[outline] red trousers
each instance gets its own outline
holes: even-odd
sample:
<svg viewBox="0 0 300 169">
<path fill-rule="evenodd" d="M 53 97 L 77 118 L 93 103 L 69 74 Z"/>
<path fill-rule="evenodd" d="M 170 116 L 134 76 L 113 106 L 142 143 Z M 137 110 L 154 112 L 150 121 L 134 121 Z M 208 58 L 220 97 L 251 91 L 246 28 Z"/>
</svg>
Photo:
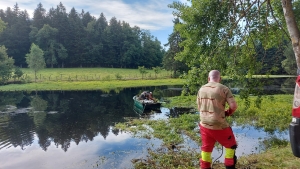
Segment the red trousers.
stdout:
<svg viewBox="0 0 300 169">
<path fill-rule="evenodd" d="M 231 127 L 226 128 L 222 130 L 214 130 L 206 128 L 200 125 L 200 132 L 202 141 L 201 152 L 201 156 L 200 163 L 201 169 L 211 168 L 212 159 L 211 158 L 211 154 L 213 150 L 215 143 L 218 142 L 223 146 L 225 147 L 225 166 L 234 166 L 236 162 L 235 149 L 237 148 L 237 144 L 232 130 Z"/>
</svg>

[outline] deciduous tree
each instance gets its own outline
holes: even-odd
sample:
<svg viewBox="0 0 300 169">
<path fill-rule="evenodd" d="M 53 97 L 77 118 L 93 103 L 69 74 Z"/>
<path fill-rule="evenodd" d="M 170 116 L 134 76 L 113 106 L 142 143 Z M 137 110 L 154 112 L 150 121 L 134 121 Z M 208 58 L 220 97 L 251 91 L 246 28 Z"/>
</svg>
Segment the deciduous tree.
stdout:
<svg viewBox="0 0 300 169">
<path fill-rule="evenodd" d="M 138 66 L 138 69 L 139 71 L 142 75 L 142 80 L 144 77 L 144 75 L 148 73 L 145 67 L 143 66 Z"/>
<path fill-rule="evenodd" d="M 189 67 L 189 72 L 187 76 L 189 86 L 191 91 L 196 91 L 200 85 L 205 83 L 207 78 L 207 73 L 212 69 L 219 69 L 225 75 L 234 80 L 243 83 L 243 87 L 246 95 L 250 93 L 252 89 L 257 87 L 257 82 L 253 83 L 249 83 L 245 78 L 252 79 L 249 81 L 256 81 L 252 77 L 260 71 L 263 67 L 263 62 L 257 59 L 258 55 L 256 48 L 257 42 L 261 43 L 262 47 L 266 50 L 279 46 L 287 40 L 291 40 L 296 59 L 298 70 L 300 67 L 300 42 L 299 44 L 300 35 L 294 12 L 299 13 L 299 1 L 283 0 L 279 1 L 267 0 L 257 0 L 253 1 L 243 0 L 238 1 L 234 0 L 214 0 L 210 1 L 204 0 L 193 0 L 188 3 L 175 2 L 169 6 L 175 10 L 173 14 L 183 22 L 176 25 L 175 28 L 184 40 L 179 45 L 185 49 L 176 55 L 176 59 L 185 62 Z"/>
<path fill-rule="evenodd" d="M 47 65 L 50 65 L 51 69 L 53 66 L 57 64 L 59 59 L 62 61 L 67 58 L 67 51 L 63 45 L 57 41 L 58 30 L 55 28 L 53 28 L 47 24 L 45 24 L 41 29 L 37 31 L 37 28 L 33 27 L 31 33 L 30 32 L 31 39 L 33 39 L 36 44 L 44 51 L 44 55 L 45 59 Z M 62 63 L 62 68 L 63 66 L 63 61 Z"/>
<path fill-rule="evenodd" d="M 7 50 L 4 46 L 0 46 L 0 84 L 2 84 L 6 83 L 9 79 L 11 77 L 14 66 L 14 60 L 10 57 L 8 57 L 6 50 Z M 5 22 L 0 19 L 0 34 L 5 29 L 6 25 L 6 23 L 3 23 Z"/>
<path fill-rule="evenodd" d="M 155 73 L 155 77 L 157 78 L 157 73 L 158 75 L 161 71 L 162 70 L 161 67 L 157 66 L 158 67 L 152 67 L 152 69 Z"/>
<path fill-rule="evenodd" d="M 6 52 L 7 49 L 3 46 L 0 46 L 0 84 L 5 84 L 9 79 L 10 78 L 11 78 L 14 67 L 14 61 L 10 56 L 9 58 Z"/>
<path fill-rule="evenodd" d="M 35 77 L 35 83 L 37 78 L 36 74 L 38 71 L 43 69 L 46 65 L 44 57 L 44 52 L 38 46 L 33 43 L 31 46 L 30 51 L 30 53 L 26 54 L 26 61 L 28 65 L 28 67 L 34 71 Z"/>
<path fill-rule="evenodd" d="M 22 77 L 24 73 L 23 72 L 19 67 L 15 67 L 14 74 L 13 76 L 14 80 L 16 79 L 20 80 L 18 79 Z"/>
</svg>

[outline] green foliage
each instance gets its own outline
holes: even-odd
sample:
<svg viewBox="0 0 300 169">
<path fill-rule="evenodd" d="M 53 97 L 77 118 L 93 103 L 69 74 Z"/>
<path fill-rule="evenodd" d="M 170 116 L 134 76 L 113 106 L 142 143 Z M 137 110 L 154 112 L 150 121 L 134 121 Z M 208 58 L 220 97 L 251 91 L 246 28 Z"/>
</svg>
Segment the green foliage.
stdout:
<svg viewBox="0 0 300 169">
<path fill-rule="evenodd" d="M 0 40 L 0 44 L 4 44 L 8 49 L 8 55 L 14 57 L 16 64 L 20 67 L 26 63 L 25 56 L 30 48 L 31 43 L 35 43 L 44 51 L 44 55 L 47 67 L 96 67 L 129 68 L 136 68 L 140 65 L 150 68 L 161 64 L 164 52 L 160 42 L 154 36 L 150 34 L 150 31 L 144 30 L 136 26 L 132 26 L 128 23 L 124 21 L 120 21 L 115 17 L 107 19 L 102 12 L 98 18 L 94 17 L 90 13 L 83 10 L 77 11 L 74 7 L 67 11 L 65 6 L 60 2 L 56 7 L 45 10 L 40 2 L 34 12 L 31 20 L 26 10 L 22 11 L 16 5 L 16 9 L 12 10 L 12 8 L 3 9 L 1 13 L 1 20 L 8 24 L 1 34 Z M 144 42 L 143 46 L 140 41 Z M 0 30 L 4 27 L 0 26 Z"/>
<path fill-rule="evenodd" d="M 148 154 L 149 154 L 146 159 L 133 159 L 132 161 L 134 165 L 134 168 L 143 169 L 158 168 L 179 169 L 190 169 L 199 168 L 199 162 L 200 154 L 197 150 L 193 149 L 189 149 L 186 151 L 179 150 L 175 151 L 172 150 L 167 148 L 163 148 L 155 150 L 151 149 L 148 149 Z"/>
<path fill-rule="evenodd" d="M 5 46 L 7 49 L 7 54 L 13 58 L 16 66 L 23 67 L 24 64 L 25 66 L 25 55 L 28 51 L 30 47 L 31 42 L 29 41 L 30 23 L 30 19 L 28 14 L 27 11 L 21 11 L 17 4 L 16 4 L 11 8 L 6 8 L 6 11 L 2 10 L 1 11 L 1 20 L 5 22 L 6 26 L 6 27 L 2 32 L 0 36 L 0 44 Z"/>
<path fill-rule="evenodd" d="M 137 168 L 199 168 L 199 163 L 200 154 L 197 149 L 187 148 L 182 143 L 185 141 L 179 138 L 186 136 L 193 140 L 201 146 L 201 140 L 198 134 L 199 130 L 195 129 L 199 120 L 199 114 L 184 114 L 176 118 L 170 118 L 166 120 L 133 119 L 123 123 L 118 123 L 115 127 L 124 131 L 129 131 L 136 136 L 150 139 L 157 138 L 163 140 L 163 146 L 157 149 L 149 147 L 148 150 L 149 155 L 144 159 L 133 159 L 134 167 Z M 233 116 L 228 117 L 228 120 L 231 124 L 234 120 L 236 125 L 241 126 L 253 126 L 258 129 L 262 129 L 271 134 L 277 131 L 287 131 L 291 118 L 292 95 L 273 95 L 271 96 L 263 96 L 260 109 L 256 104 L 257 96 L 249 97 L 250 106 L 246 106 L 241 98 L 237 96 L 236 99 L 239 106 Z M 239 157 L 237 168 L 289 168 L 296 168 L 295 166 L 299 165 L 299 161 L 293 156 L 287 140 L 279 140 L 276 136 L 261 141 L 263 147 L 266 151 L 262 153 Z M 170 98 L 169 97 L 170 103 L 166 105 L 171 108 L 174 104 L 181 103 L 178 107 L 194 105 L 196 109 L 196 95 L 191 96 L 178 96 Z M 212 167 L 217 168 L 225 167 L 223 163 L 217 163 Z M 285 159 L 283 164 L 281 159 Z"/>
<path fill-rule="evenodd" d="M 104 77 L 103 78 L 102 80 L 106 81 L 110 81 L 111 79 L 110 75 L 108 75 Z"/>
<path fill-rule="evenodd" d="M 259 154 L 254 154 L 247 156 L 243 156 L 239 157 L 238 161 L 238 165 L 237 168 L 251 168 L 270 169 L 270 168 L 277 169 L 287 168 L 291 169 L 296 168 L 300 165 L 298 158 L 294 156 L 291 150 L 291 145 L 286 145 L 288 146 L 279 146 L 281 147 L 276 146 L 267 150 L 266 152 L 263 152 Z"/>
<path fill-rule="evenodd" d="M 295 54 L 291 45 L 287 45 L 287 46 L 284 51 L 284 55 L 286 58 L 286 59 L 282 61 L 282 66 L 287 73 L 291 75 L 296 75 L 297 65 L 294 61 L 295 59 Z"/>
<path fill-rule="evenodd" d="M 132 132 L 136 137 L 141 137 L 150 138 L 154 137 L 163 140 L 165 146 L 176 145 L 184 143 L 184 139 L 182 135 L 182 133 L 184 133 L 189 136 L 192 136 L 193 140 L 194 138 L 197 143 L 199 141 L 199 137 L 196 134 L 194 130 L 196 122 L 199 120 L 199 115 L 195 115 L 187 114 L 188 115 L 184 115 L 177 119 L 175 118 L 168 121 L 164 120 L 148 120 L 144 119 L 142 120 L 138 119 L 134 119 L 127 122 L 125 125 L 121 123 L 118 124 L 114 127 L 121 129 Z M 132 126 L 136 126 L 137 127 L 132 127 Z"/>
<path fill-rule="evenodd" d="M 161 67 L 157 66 L 158 67 L 152 67 L 152 71 L 153 70 L 155 74 L 155 78 L 157 78 L 157 73 L 158 75 L 161 71 Z"/>
<path fill-rule="evenodd" d="M 48 65 L 53 68 L 53 66 L 57 64 L 59 59 L 63 60 L 67 58 L 68 55 L 66 50 L 64 46 L 60 43 L 57 42 L 56 37 L 58 33 L 58 29 L 54 28 L 53 28 L 47 24 L 45 24 L 41 29 L 37 31 L 37 28 L 33 27 L 31 27 L 32 30 L 30 34 L 32 40 L 34 40 L 40 48 L 44 51 L 44 55 L 47 66 Z"/>
<path fill-rule="evenodd" d="M 238 108 L 232 117 L 229 117 L 229 119 L 234 119 L 237 125 L 252 125 L 258 128 L 264 129 L 264 131 L 272 133 L 276 131 L 284 131 L 288 128 L 291 118 L 291 112 L 293 95 L 273 95 L 269 96 L 267 95 L 262 97 L 256 96 L 250 96 L 247 100 L 243 99 L 239 96 L 235 96 L 238 106 Z M 193 107 L 197 110 L 196 99 L 196 95 L 191 95 L 189 96 L 178 96 L 170 98 L 169 97 L 170 103 L 166 103 L 165 107 L 172 107 L 176 106 L 183 107 Z"/>
<path fill-rule="evenodd" d="M 118 123 L 115 127 L 126 131 L 130 131 L 136 137 L 141 137 L 150 139 L 154 138 L 158 138 L 163 140 L 163 146 L 158 149 L 154 149 L 148 148 L 148 152 L 149 154 L 146 159 L 134 159 L 132 160 L 134 164 L 135 168 L 195 168 L 197 165 L 199 168 L 199 161 L 200 155 L 197 149 L 190 148 L 184 147 L 185 138 L 183 137 L 188 136 L 200 144 L 200 140 L 196 130 L 194 130 L 196 123 L 199 119 L 199 115 L 191 114 L 186 114 L 181 116 L 178 118 L 172 118 L 168 120 L 160 120 L 138 119 L 129 120 L 128 122 L 124 123 Z"/>
<path fill-rule="evenodd" d="M 165 53 L 162 64 L 163 64 L 163 67 L 167 70 L 173 71 L 173 77 L 180 77 L 176 75 L 177 73 L 179 74 L 183 72 L 188 70 L 188 67 L 183 63 L 185 62 L 179 61 L 176 57 L 177 53 L 183 51 L 183 47 L 180 47 L 180 43 L 183 41 L 179 33 L 179 32 L 174 29 L 173 29 L 172 35 L 171 33 L 168 38 L 168 43 L 164 45 L 167 46 L 169 46 L 169 48 L 167 52 Z M 173 19 L 174 27 L 178 24 L 180 24 L 179 19 L 180 18 Z"/>
<path fill-rule="evenodd" d="M 6 24 L 0 17 L 0 33 L 6 28 Z"/>
<path fill-rule="evenodd" d="M 31 100 L 30 104 L 33 109 L 33 111 L 45 111 L 47 108 L 47 104 L 49 103 L 38 96 L 34 96 Z"/>
<path fill-rule="evenodd" d="M 36 6 L 38 7 L 34 10 L 32 22 L 32 26 L 38 28 L 36 29 L 40 29 L 44 26 L 46 17 L 46 9 L 44 9 L 42 4 L 40 3 Z"/>
<path fill-rule="evenodd" d="M 33 43 L 31 46 L 30 53 L 26 54 L 26 61 L 28 65 L 28 67 L 34 71 L 35 75 L 35 83 L 37 78 L 36 73 L 44 68 L 46 64 L 44 58 L 44 53 L 38 46 Z"/>
<path fill-rule="evenodd" d="M 280 64 L 282 53 L 282 46 L 287 38 L 284 16 L 283 18 L 281 3 L 273 1 L 264 3 L 260 3 L 261 1 L 238 2 L 228 0 L 222 1 L 194 0 L 189 3 L 177 2 L 173 2 L 169 7 L 174 9 L 173 16 L 178 17 L 181 22 L 175 25 L 175 31 L 179 33 L 182 40 L 179 45 L 183 50 L 176 54 L 175 59 L 184 63 L 189 67 L 189 71 L 183 76 L 187 79 L 186 86 L 192 93 L 196 92 L 199 87 L 206 82 L 208 72 L 213 69 L 221 70 L 222 75 L 248 86 L 241 86 L 248 89 L 254 90 L 256 83 L 244 83 L 246 79 L 253 78 L 253 76 L 261 73 L 280 72 L 281 70 L 277 68 Z M 245 92 L 245 97 L 248 97 L 249 92 Z"/>
<path fill-rule="evenodd" d="M 239 98 L 237 99 L 239 107 L 234 116 L 238 124 L 246 124 L 255 122 L 254 126 L 259 127 L 257 128 L 262 128 L 266 131 L 272 133 L 277 130 L 280 131 L 285 131 L 289 125 L 290 121 L 292 103 L 293 95 L 276 95 L 274 96 L 264 96 L 261 103 L 261 108 L 257 107 L 255 103 L 256 97 L 250 97 L 250 107 L 248 108 L 243 104 Z M 250 121 L 253 119 L 254 121 Z"/>
<path fill-rule="evenodd" d="M 196 103 L 196 99 L 195 95 L 190 95 L 192 96 L 179 96 L 168 98 L 169 102 L 168 103 L 164 103 L 164 106 L 168 108 L 177 107 L 192 107 L 196 108 L 197 107 Z"/>
<path fill-rule="evenodd" d="M 123 78 L 121 74 L 117 73 L 116 75 L 115 73 L 115 76 L 117 80 L 121 80 Z"/>
<path fill-rule="evenodd" d="M 13 76 L 14 80 L 17 79 L 21 78 L 22 77 L 24 73 L 23 72 L 19 67 L 15 67 L 14 75 Z"/>
<path fill-rule="evenodd" d="M 6 52 L 7 49 L 3 46 L 0 46 L 0 84 L 2 84 L 6 83 L 9 79 L 10 78 L 11 78 L 14 67 L 14 61 L 10 56 L 9 58 Z"/>
<path fill-rule="evenodd" d="M 143 66 L 138 66 L 138 69 L 141 75 L 142 75 L 142 80 L 144 76 L 144 75 L 148 73 L 145 67 Z"/>
<path fill-rule="evenodd" d="M 262 143 L 263 146 L 262 149 L 270 149 L 276 147 L 284 147 L 288 146 L 289 142 L 288 140 L 282 140 L 276 137 L 277 136 L 273 136 L 269 138 L 270 139 L 264 140 L 262 141 L 263 145 Z"/>
</svg>

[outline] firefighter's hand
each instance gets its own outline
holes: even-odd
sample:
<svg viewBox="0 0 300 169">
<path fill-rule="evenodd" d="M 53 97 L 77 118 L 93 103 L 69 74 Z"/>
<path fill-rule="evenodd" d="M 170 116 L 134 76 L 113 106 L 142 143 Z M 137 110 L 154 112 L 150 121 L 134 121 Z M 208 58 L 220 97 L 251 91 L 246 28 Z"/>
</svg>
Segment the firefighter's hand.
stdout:
<svg viewBox="0 0 300 169">
<path fill-rule="evenodd" d="M 229 110 L 225 110 L 225 116 L 231 116 L 233 113 L 231 109 L 227 109 Z"/>
</svg>

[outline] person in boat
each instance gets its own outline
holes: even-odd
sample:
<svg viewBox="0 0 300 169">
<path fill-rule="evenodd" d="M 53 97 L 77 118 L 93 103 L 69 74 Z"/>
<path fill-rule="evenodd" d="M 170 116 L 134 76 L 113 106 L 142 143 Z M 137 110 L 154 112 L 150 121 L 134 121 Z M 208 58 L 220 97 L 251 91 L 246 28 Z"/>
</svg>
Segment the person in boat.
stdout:
<svg viewBox="0 0 300 169">
<path fill-rule="evenodd" d="M 153 100 L 154 102 L 154 99 L 152 93 L 152 92 L 147 91 L 143 91 L 139 97 L 139 100 Z"/>
<path fill-rule="evenodd" d="M 153 100 L 154 102 L 154 99 L 152 93 L 153 92 L 149 92 L 148 95 L 148 100 Z"/>
</svg>

